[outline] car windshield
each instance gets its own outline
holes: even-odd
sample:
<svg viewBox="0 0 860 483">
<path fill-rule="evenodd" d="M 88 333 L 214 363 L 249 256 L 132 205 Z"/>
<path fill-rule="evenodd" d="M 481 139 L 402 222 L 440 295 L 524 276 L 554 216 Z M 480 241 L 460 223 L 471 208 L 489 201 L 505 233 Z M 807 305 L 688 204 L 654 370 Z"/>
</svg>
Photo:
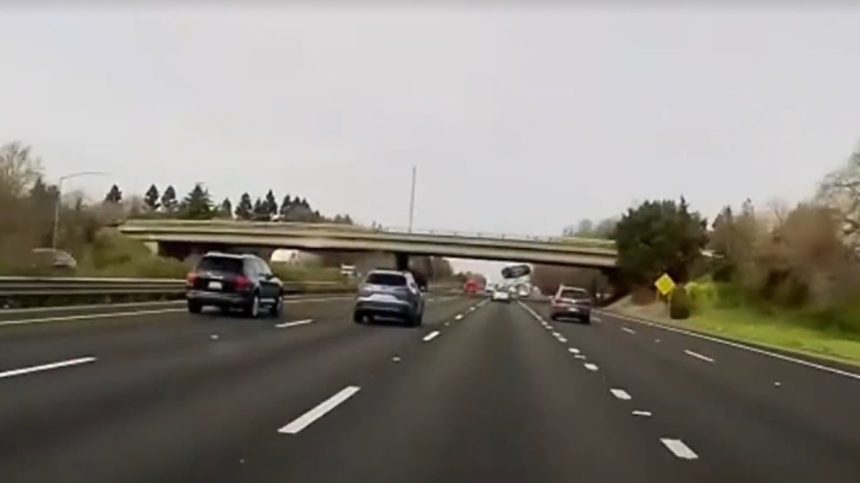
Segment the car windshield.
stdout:
<svg viewBox="0 0 860 483">
<path fill-rule="evenodd" d="M 587 291 L 579 289 L 563 289 L 560 294 L 560 298 L 573 299 L 588 299 L 589 295 Z"/>
<path fill-rule="evenodd" d="M 196 268 L 197 271 L 206 271 L 223 273 L 238 274 L 243 273 L 243 260 L 238 258 L 224 257 L 213 257 L 204 257 L 199 263 Z"/>
<path fill-rule="evenodd" d="M 404 286 L 407 284 L 406 279 L 403 275 L 387 273 L 370 273 L 367 278 L 366 283 L 373 285 L 396 286 Z"/>
</svg>

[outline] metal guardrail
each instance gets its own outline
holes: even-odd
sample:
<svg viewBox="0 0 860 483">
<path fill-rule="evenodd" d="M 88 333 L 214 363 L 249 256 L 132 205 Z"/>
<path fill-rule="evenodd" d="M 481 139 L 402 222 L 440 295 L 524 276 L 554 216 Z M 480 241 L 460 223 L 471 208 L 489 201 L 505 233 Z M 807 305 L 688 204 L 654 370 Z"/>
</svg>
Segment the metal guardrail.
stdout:
<svg viewBox="0 0 860 483">
<path fill-rule="evenodd" d="M 7 302 L 54 297 L 68 298 L 87 297 L 101 297 L 112 298 L 133 297 L 178 298 L 184 295 L 186 287 L 184 279 L 146 279 L 124 278 L 88 278 L 66 277 L 7 277 L 0 277 L 0 299 Z M 349 284 L 333 281 L 318 281 L 296 282 L 288 281 L 284 283 L 285 293 L 324 292 L 348 291 L 353 287 Z"/>
</svg>

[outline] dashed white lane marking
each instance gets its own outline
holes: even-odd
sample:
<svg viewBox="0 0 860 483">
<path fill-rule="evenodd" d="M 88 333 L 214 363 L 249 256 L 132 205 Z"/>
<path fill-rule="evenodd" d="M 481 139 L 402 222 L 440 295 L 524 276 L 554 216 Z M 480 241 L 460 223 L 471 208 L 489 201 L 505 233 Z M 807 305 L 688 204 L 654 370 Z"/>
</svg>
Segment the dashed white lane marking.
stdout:
<svg viewBox="0 0 860 483">
<path fill-rule="evenodd" d="M 636 331 L 626 327 L 622 327 L 621 330 L 630 334 L 636 334 Z"/>
<path fill-rule="evenodd" d="M 423 339 L 424 342 L 428 342 L 432 340 L 437 337 L 440 333 L 439 331 L 433 331 L 426 335 Z"/>
<path fill-rule="evenodd" d="M 596 371 L 598 370 L 598 366 L 596 364 L 592 363 L 585 363 L 584 366 L 587 369 L 591 371 Z"/>
<path fill-rule="evenodd" d="M 396 363 L 399 362 L 400 362 L 401 358 L 398 356 L 393 356 L 392 359 L 392 361 Z"/>
<path fill-rule="evenodd" d="M 278 430 L 279 433 L 290 434 L 296 434 L 326 414 L 351 397 L 361 389 L 357 386 L 348 386 L 301 416 Z"/>
<path fill-rule="evenodd" d="M 672 332 L 678 333 L 735 348 L 763 355 L 815 369 L 855 379 L 860 381 L 860 374 L 850 372 L 785 355 L 727 340 L 709 336 L 704 334 L 652 322 L 637 318 L 630 317 L 617 314 L 611 314 L 616 317 Z M 659 338 L 654 341 L 660 343 Z"/>
<path fill-rule="evenodd" d="M 463 319 L 463 315 L 461 314 L 459 314 L 455 316 L 454 320 L 458 321 Z"/>
<path fill-rule="evenodd" d="M 569 340 L 564 337 L 562 336 L 563 337 L 558 337 L 557 340 L 561 343 L 567 343 L 568 341 Z"/>
<path fill-rule="evenodd" d="M 450 326 L 450 322 L 444 322 L 444 324 L 443 325 L 447 327 L 448 326 Z"/>
<path fill-rule="evenodd" d="M 473 306 L 469 308 L 469 311 L 472 312 L 476 310 L 477 309 Z"/>
<path fill-rule="evenodd" d="M 277 324 L 274 326 L 277 328 L 286 328 L 304 325 L 310 324 L 314 322 L 314 319 L 304 319 L 302 320 L 294 321 Z"/>
<path fill-rule="evenodd" d="M 601 322 L 603 321 L 599 318 L 595 317 L 591 317 L 591 320 L 595 322 Z"/>
<path fill-rule="evenodd" d="M 22 375 L 32 373 L 50 370 L 94 362 L 98 359 L 96 357 L 84 357 L 34 366 L 0 372 L 0 379 L 13 377 Z"/>
<path fill-rule="evenodd" d="M 567 349 L 569 352 L 574 354 L 578 354 L 580 353 L 579 349 L 571 347 Z"/>
<path fill-rule="evenodd" d="M 586 359 L 586 356 L 581 354 L 578 354 L 574 356 L 576 359 Z"/>
<path fill-rule="evenodd" d="M 662 438 L 660 440 L 664 446 L 668 449 L 677 457 L 682 459 L 693 460 L 698 458 L 698 455 L 682 441 L 678 439 Z"/>
<path fill-rule="evenodd" d="M 651 417 L 652 413 L 650 411 L 638 410 L 633 410 L 631 413 L 632 415 L 642 417 Z"/>
<path fill-rule="evenodd" d="M 713 358 L 703 355 L 693 351 L 687 350 L 683 352 L 688 355 L 707 362 L 712 363 L 716 361 Z"/>
<path fill-rule="evenodd" d="M 632 399 L 630 395 L 625 390 L 621 389 L 609 389 L 613 396 L 614 396 L 618 399 L 623 400 L 630 400 Z"/>
<path fill-rule="evenodd" d="M 555 331 L 551 334 L 556 337 L 560 337 L 562 335 L 558 332 L 555 332 Z"/>
</svg>

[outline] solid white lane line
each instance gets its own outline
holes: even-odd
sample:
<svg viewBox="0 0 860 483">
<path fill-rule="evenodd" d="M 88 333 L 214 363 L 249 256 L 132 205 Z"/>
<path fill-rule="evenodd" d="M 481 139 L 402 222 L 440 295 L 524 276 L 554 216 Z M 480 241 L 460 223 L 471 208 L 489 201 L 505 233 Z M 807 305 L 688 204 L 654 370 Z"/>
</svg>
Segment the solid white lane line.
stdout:
<svg viewBox="0 0 860 483">
<path fill-rule="evenodd" d="M 678 439 L 662 438 L 660 440 L 664 446 L 668 449 L 677 457 L 682 459 L 693 460 L 698 458 L 698 455 L 682 441 Z"/>
<path fill-rule="evenodd" d="M 639 410 L 634 410 L 630 413 L 635 416 L 646 417 L 651 417 L 652 415 L 653 414 L 649 411 Z"/>
<path fill-rule="evenodd" d="M 590 363 L 585 363 L 584 366 L 587 369 L 591 371 L 596 371 L 598 370 L 598 366 L 596 364 Z"/>
<path fill-rule="evenodd" d="M 277 324 L 274 326 L 277 328 L 287 328 L 292 327 L 309 324 L 314 322 L 314 319 L 305 319 L 301 320 L 283 323 Z"/>
<path fill-rule="evenodd" d="M 625 316 L 613 313 L 613 316 L 668 331 L 682 334 L 739 349 L 770 357 L 838 375 L 858 380 L 860 380 L 860 374 L 847 371 L 793 357 L 731 341 L 709 336 L 704 334 L 652 322 L 642 319 Z M 654 341 L 660 343 L 659 338 Z"/>
<path fill-rule="evenodd" d="M 707 362 L 712 363 L 716 361 L 714 359 L 704 355 L 688 350 L 684 350 L 684 353 L 688 355 Z"/>
<path fill-rule="evenodd" d="M 622 327 L 621 330 L 630 334 L 636 334 L 636 331 L 628 328 L 626 327 Z"/>
<path fill-rule="evenodd" d="M 630 400 L 632 399 L 630 395 L 625 390 L 621 389 L 609 389 L 613 396 L 614 396 L 618 399 L 623 400 Z"/>
<path fill-rule="evenodd" d="M 323 416 L 348 399 L 361 389 L 357 386 L 348 386 L 301 416 L 278 430 L 279 433 L 290 434 L 296 434 Z"/>
<path fill-rule="evenodd" d="M 0 379 L 13 377 L 26 374 L 50 370 L 94 362 L 98 359 L 94 357 L 82 357 L 79 358 L 62 361 L 17 369 L 0 372 Z"/>
<path fill-rule="evenodd" d="M 423 339 L 424 342 L 428 342 L 432 340 L 437 337 L 440 333 L 439 331 L 433 331 L 426 335 Z"/>
<path fill-rule="evenodd" d="M 184 312 L 188 310 L 184 308 L 158 309 L 109 313 L 89 314 L 84 314 L 65 316 L 56 316 L 18 320 L 4 321 L 0 321 L 0 326 L 18 325 L 35 323 L 58 322 L 77 320 L 96 319 L 123 317 L 130 317 L 144 315 Z"/>
<path fill-rule="evenodd" d="M 458 321 L 463 319 L 463 315 L 461 314 L 459 314 L 455 316 L 454 320 Z"/>
</svg>

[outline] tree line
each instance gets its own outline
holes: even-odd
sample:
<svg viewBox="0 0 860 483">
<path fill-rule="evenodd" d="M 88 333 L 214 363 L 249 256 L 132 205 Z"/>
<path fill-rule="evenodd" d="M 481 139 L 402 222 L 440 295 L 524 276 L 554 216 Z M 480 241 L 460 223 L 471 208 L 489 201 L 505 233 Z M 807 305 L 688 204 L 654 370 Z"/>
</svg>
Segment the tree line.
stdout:
<svg viewBox="0 0 860 483">
<path fill-rule="evenodd" d="M 299 196 L 285 195 L 279 204 L 274 193 L 271 189 L 263 196 L 259 196 L 253 202 L 250 193 L 242 194 L 235 206 L 228 196 L 219 203 L 215 203 L 208 189 L 203 184 L 197 183 L 181 200 L 177 195 L 176 189 L 171 185 L 167 186 L 162 193 L 154 183 L 149 187 L 141 199 L 132 199 L 128 211 L 131 218 L 170 218 L 196 220 L 219 219 L 234 219 L 252 221 L 272 221 L 325 222 L 352 225 L 353 221 L 349 215 L 338 214 L 330 218 L 323 215 L 317 210 L 313 209 L 307 199 Z M 114 184 L 103 199 L 105 203 L 120 205 L 124 203 L 122 191 Z"/>
</svg>

